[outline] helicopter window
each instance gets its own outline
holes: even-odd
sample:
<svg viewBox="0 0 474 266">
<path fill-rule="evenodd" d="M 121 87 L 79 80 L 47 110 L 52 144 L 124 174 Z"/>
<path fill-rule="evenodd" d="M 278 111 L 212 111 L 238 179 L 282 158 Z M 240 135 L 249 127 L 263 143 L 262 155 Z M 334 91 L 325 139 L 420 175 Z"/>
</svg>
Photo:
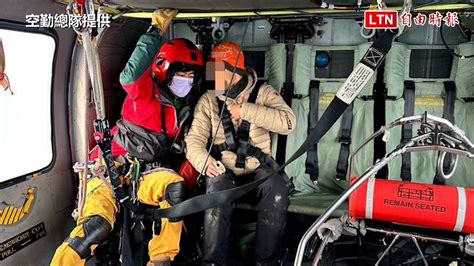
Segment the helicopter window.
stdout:
<svg viewBox="0 0 474 266">
<path fill-rule="evenodd" d="M 248 66 L 255 70 L 259 79 L 261 78 L 264 79 L 266 78 L 266 51 L 244 51 L 245 61 L 246 66 Z"/>
<path fill-rule="evenodd" d="M 2 41 L 4 53 L 4 67 L 0 66 L 7 77 L 9 88 L 7 89 L 0 84 L 0 161 L 2 166 L 0 172 L 0 183 L 22 176 L 37 172 L 49 166 L 53 162 L 52 121 L 52 87 L 53 63 L 56 47 L 56 40 L 48 34 L 33 30 L 21 31 L 3 28 L 0 24 L 0 37 Z"/>
<path fill-rule="evenodd" d="M 324 51 L 320 50 L 322 51 L 317 51 L 314 60 L 315 64 L 315 78 L 347 78 L 353 70 L 354 62 L 354 50 L 338 50 Z"/>
<path fill-rule="evenodd" d="M 453 56 L 448 50 L 444 49 L 413 49 L 410 55 L 410 59 L 409 74 L 410 78 L 426 78 L 430 79 L 437 78 L 450 78 L 451 74 L 452 67 L 453 61 Z"/>
</svg>

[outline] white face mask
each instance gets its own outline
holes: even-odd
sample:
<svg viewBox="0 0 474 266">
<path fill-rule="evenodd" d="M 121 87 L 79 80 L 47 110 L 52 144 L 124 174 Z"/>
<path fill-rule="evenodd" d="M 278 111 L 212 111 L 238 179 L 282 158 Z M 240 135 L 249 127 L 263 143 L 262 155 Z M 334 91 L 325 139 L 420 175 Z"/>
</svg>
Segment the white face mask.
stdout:
<svg viewBox="0 0 474 266">
<path fill-rule="evenodd" d="M 181 98 L 182 98 L 188 95 L 188 94 L 191 90 L 193 85 L 193 78 L 188 78 L 177 76 L 175 75 L 172 80 L 172 81 L 169 86 L 170 89 L 172 93 Z"/>
</svg>

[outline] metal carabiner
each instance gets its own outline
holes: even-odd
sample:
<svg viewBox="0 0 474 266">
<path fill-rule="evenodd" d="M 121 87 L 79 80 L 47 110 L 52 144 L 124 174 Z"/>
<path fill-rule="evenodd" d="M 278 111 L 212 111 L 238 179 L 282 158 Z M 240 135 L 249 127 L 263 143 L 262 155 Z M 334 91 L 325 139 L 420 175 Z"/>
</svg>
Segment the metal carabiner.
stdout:
<svg viewBox="0 0 474 266">
<path fill-rule="evenodd" d="M 71 1 L 67 4 L 66 9 L 68 16 L 76 16 L 82 14 L 83 10 L 81 9 L 85 7 L 78 5 L 76 1 Z M 82 36 L 82 35 L 86 29 L 72 26 L 74 27 L 71 28 L 80 36 Z"/>
<path fill-rule="evenodd" d="M 383 10 L 387 9 L 387 7 L 384 1 L 382 0 L 377 0 L 377 9 L 379 10 Z"/>
<path fill-rule="evenodd" d="M 224 23 L 222 22 L 220 17 L 215 17 L 211 19 L 214 21 L 213 25 L 213 29 L 211 33 L 212 38 L 216 41 L 218 42 L 224 39 L 225 36 Z"/>
<path fill-rule="evenodd" d="M 438 158 L 437 165 L 437 169 L 438 175 L 444 178 L 445 179 L 449 179 L 453 176 L 458 164 L 458 158 L 459 158 L 458 154 L 452 154 L 453 157 L 450 159 L 449 164 L 449 172 L 447 173 L 444 172 L 444 163 L 446 159 L 446 155 L 447 153 L 446 151 L 442 151 L 439 156 Z"/>
</svg>

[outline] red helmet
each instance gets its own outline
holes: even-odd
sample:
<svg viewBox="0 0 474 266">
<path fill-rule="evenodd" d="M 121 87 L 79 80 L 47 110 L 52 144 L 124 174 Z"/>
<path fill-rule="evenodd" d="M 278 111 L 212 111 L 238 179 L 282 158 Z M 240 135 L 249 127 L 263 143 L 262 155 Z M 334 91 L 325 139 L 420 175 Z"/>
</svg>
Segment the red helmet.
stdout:
<svg viewBox="0 0 474 266">
<path fill-rule="evenodd" d="M 201 51 L 189 40 L 182 38 L 176 38 L 168 41 L 163 44 L 159 52 L 155 56 L 152 66 L 152 74 L 158 84 L 168 83 L 177 71 L 185 70 L 183 71 L 195 70 L 195 82 L 200 78 L 198 77 L 204 66 L 204 60 Z"/>
</svg>

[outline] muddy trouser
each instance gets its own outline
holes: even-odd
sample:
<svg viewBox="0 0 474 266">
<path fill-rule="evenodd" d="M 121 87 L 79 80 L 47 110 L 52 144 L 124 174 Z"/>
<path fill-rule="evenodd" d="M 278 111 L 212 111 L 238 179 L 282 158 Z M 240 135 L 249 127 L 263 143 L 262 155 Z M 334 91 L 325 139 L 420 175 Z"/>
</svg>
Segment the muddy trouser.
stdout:
<svg viewBox="0 0 474 266">
<path fill-rule="evenodd" d="M 102 243 L 105 240 L 112 229 L 118 209 L 111 190 L 98 178 L 94 178 L 88 181 L 86 199 L 83 212 L 77 221 L 77 225 L 72 231 L 67 239 L 58 247 L 52 260 L 51 265 L 84 265 L 87 258 L 90 257 L 98 243 Z M 162 208 L 168 208 L 177 202 L 176 197 L 170 194 L 176 193 L 176 189 L 184 188 L 183 178 L 173 172 L 165 170 L 151 173 L 144 176 L 140 184 L 137 195 L 140 202 Z M 170 257 L 172 261 L 179 251 L 179 245 L 182 227 L 182 221 L 178 222 L 171 222 L 163 218 L 161 228 L 159 235 L 154 234 L 148 245 L 150 260 L 152 261 L 161 258 Z"/>
<path fill-rule="evenodd" d="M 256 257 L 257 263 L 272 265 L 277 263 L 281 254 L 282 240 L 287 217 L 287 209 L 289 204 L 288 189 L 282 176 L 269 166 L 265 164 L 259 167 L 251 174 L 235 177 L 230 173 L 215 177 L 207 178 L 206 192 L 210 193 L 235 187 L 233 180 L 235 179 L 237 184 L 249 182 L 263 177 L 271 173 L 275 174 L 256 188 L 258 202 L 257 206 L 258 210 L 258 214 L 256 238 Z M 204 251 L 203 264 L 210 264 L 225 265 L 227 260 L 228 246 L 232 212 L 232 206 L 230 202 L 223 204 L 217 208 L 207 210 L 205 213 L 204 226 Z"/>
</svg>

